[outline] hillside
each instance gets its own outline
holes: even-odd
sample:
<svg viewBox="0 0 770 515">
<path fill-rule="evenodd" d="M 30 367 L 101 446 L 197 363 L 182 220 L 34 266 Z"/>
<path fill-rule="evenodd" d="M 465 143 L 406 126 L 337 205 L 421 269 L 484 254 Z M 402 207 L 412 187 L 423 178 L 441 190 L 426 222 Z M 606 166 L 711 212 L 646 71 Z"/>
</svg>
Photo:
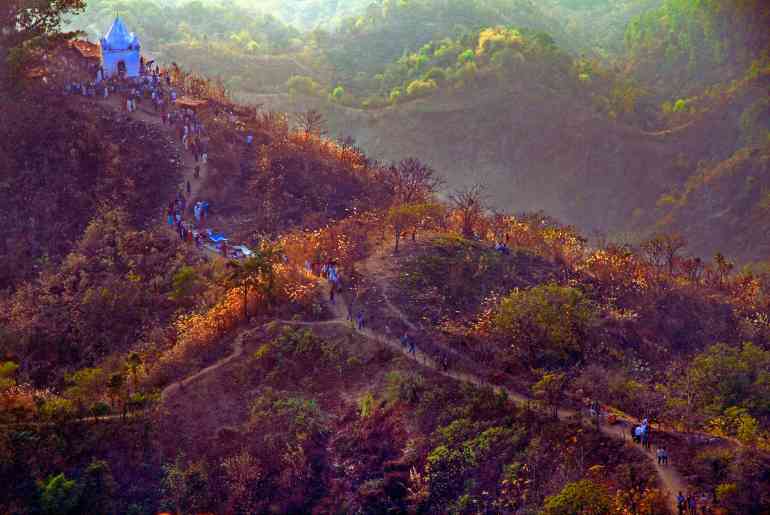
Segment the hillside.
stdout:
<svg viewBox="0 0 770 515">
<path fill-rule="evenodd" d="M 74 0 L 49 6 L 45 26 L 29 21 L 25 8 L 10 10 L 18 31 L 0 33 L 12 59 L 0 74 L 1 187 L 9 200 L 0 213 L 16 232 L 1 247 L 13 260 L 0 293 L 0 512 L 35 515 L 199 513 L 411 513 L 674 514 L 695 506 L 708 513 L 761 515 L 770 511 L 770 277 L 763 261 L 740 269 L 733 257 L 761 257 L 768 153 L 765 94 L 770 74 L 763 63 L 725 87 L 709 88 L 651 116 L 629 77 L 587 58 L 573 58 L 542 32 L 506 27 L 477 27 L 445 40 L 447 80 L 421 76 L 442 59 L 441 44 L 414 49 L 382 66 L 407 65 L 393 80 L 408 91 L 387 106 L 362 108 L 345 103 L 360 92 L 382 94 L 370 85 L 336 96 L 273 93 L 259 97 L 261 108 L 234 103 L 222 82 L 171 64 L 132 81 L 117 76 L 84 91 L 72 87 L 93 71 L 93 60 L 59 31 L 61 14 L 84 7 Z M 579 226 L 638 231 L 638 246 L 619 244 Z M 725 242 L 729 247 L 711 259 L 703 257 Z"/>
<path fill-rule="evenodd" d="M 356 143 L 376 158 L 390 161 L 404 154 L 419 155 L 445 174 L 452 185 L 481 181 L 488 184 L 496 206 L 521 211 L 543 209 L 564 220 L 611 233 L 638 232 L 637 239 L 657 223 L 657 202 L 664 196 L 683 187 L 701 161 L 721 162 L 744 146 L 742 114 L 756 102 L 766 78 L 719 104 L 707 100 L 705 111 L 677 118 L 681 126 L 672 130 L 645 131 L 611 119 L 594 109 L 595 98 L 579 82 L 557 81 L 543 84 L 536 68 L 534 73 L 524 72 L 504 88 L 498 83 L 482 84 L 457 93 L 448 92 L 375 111 L 357 111 L 320 103 L 312 98 L 253 97 L 256 101 L 277 109 L 304 109 L 312 106 L 325 110 L 330 126 L 339 137 L 354 136 Z M 696 248 L 730 253 L 728 242 L 695 235 L 692 242 Z M 761 116 L 751 130 L 759 139 L 766 129 Z M 755 259 L 765 256 L 756 248 L 750 255 Z"/>
<path fill-rule="evenodd" d="M 54 102 L 53 96 L 41 103 L 35 94 L 18 97 L 5 97 L 0 101 L 4 116 L 0 122 L 2 167 L 2 188 L 4 201 L 0 207 L 0 221 L 6 229 L 0 244 L 0 289 L 14 287 L 19 281 L 30 280 L 48 265 L 59 262 L 73 248 L 90 221 L 108 206 L 125 210 L 132 227 L 145 228 L 150 220 L 156 219 L 158 205 L 174 192 L 179 179 L 176 150 L 152 128 L 125 117 L 115 118 L 110 111 L 78 102 L 63 104 Z"/>
<path fill-rule="evenodd" d="M 764 1 L 733 1 L 727 2 L 691 0 L 676 1 L 668 0 L 658 7 L 639 14 L 628 25 L 625 36 L 626 45 L 628 49 L 628 65 L 636 76 L 660 91 L 685 97 L 716 83 L 724 83 L 743 76 L 754 60 L 759 59 L 767 60 L 770 41 L 766 28 L 770 22 L 770 7 Z"/>
</svg>

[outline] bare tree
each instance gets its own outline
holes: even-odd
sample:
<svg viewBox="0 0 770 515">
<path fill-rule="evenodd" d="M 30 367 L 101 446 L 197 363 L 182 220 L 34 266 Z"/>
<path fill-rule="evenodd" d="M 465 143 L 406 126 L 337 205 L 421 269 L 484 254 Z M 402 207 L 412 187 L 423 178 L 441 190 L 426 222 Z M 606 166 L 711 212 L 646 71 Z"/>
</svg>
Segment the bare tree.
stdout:
<svg viewBox="0 0 770 515">
<path fill-rule="evenodd" d="M 671 234 L 660 234 L 642 243 L 641 248 L 646 255 L 650 263 L 659 268 L 667 267 L 669 276 L 673 275 L 674 267 L 679 254 L 686 247 L 686 240 L 679 234 L 673 233 Z"/>
<path fill-rule="evenodd" d="M 474 185 L 456 190 L 449 196 L 450 200 L 455 208 L 460 213 L 462 222 L 462 233 L 464 237 L 469 238 L 474 236 L 473 226 L 483 213 L 488 197 L 486 193 L 486 186 L 476 183 Z"/>
<path fill-rule="evenodd" d="M 398 203 L 407 204 L 424 201 L 437 190 L 443 181 L 434 169 L 415 158 L 410 157 L 390 166 L 386 171 L 386 179 Z"/>
<path fill-rule="evenodd" d="M 355 139 L 351 136 L 350 135 L 346 135 L 338 140 L 339 145 L 343 148 L 346 149 L 353 149 L 356 147 L 356 143 Z"/>
<path fill-rule="evenodd" d="M 699 284 L 700 280 L 704 267 L 702 260 L 698 257 L 693 257 L 682 260 L 681 267 L 684 273 L 690 281 L 694 284 Z"/>
<path fill-rule="evenodd" d="M 324 116 L 319 111 L 312 109 L 309 110 L 304 112 L 296 113 L 294 117 L 296 123 L 301 130 L 307 134 L 312 134 L 318 136 L 326 135 L 325 123 Z"/>
</svg>

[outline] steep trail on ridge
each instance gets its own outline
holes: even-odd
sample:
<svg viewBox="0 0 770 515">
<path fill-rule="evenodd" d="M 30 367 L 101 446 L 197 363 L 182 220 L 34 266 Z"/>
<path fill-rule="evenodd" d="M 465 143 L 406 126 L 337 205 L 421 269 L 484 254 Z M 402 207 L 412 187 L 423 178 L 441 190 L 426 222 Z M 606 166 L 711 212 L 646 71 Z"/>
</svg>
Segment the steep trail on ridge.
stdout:
<svg viewBox="0 0 770 515">
<path fill-rule="evenodd" d="M 488 387 L 499 393 L 505 393 L 509 399 L 520 405 L 530 403 L 533 399 L 503 386 L 494 385 L 474 374 L 455 370 L 445 370 L 435 359 L 417 347 L 413 354 L 396 339 L 367 328 L 359 328 L 347 320 L 346 308 L 343 302 L 332 303 L 326 300 L 326 304 L 334 318 L 330 320 L 314 321 L 274 320 L 258 326 L 242 329 L 233 339 L 232 352 L 223 358 L 191 375 L 169 384 L 160 392 L 161 403 L 166 402 L 174 392 L 182 390 L 188 385 L 222 368 L 243 355 L 245 339 L 270 324 L 280 324 L 312 327 L 322 325 L 342 325 L 362 336 L 380 343 L 394 351 L 443 376 L 479 387 Z M 176 138 L 172 127 L 162 124 L 159 116 L 141 108 L 128 116 L 160 127 L 169 133 L 181 157 L 182 181 L 180 187 L 185 191 L 186 181 L 190 180 L 191 190 L 187 205 L 192 205 L 198 198 L 202 183 L 208 172 L 207 164 L 201 164 L 201 174 L 199 179 L 194 178 L 195 162 L 191 155 Z M 388 247 L 383 244 L 361 264 L 368 277 L 374 278 L 374 284 L 380 289 L 386 308 L 411 330 L 419 330 L 418 326 L 411 321 L 405 313 L 392 302 L 389 295 L 388 272 L 386 262 Z M 677 492 L 687 492 L 686 483 L 673 468 L 658 465 L 654 453 L 638 447 L 651 461 L 658 475 L 661 485 L 668 495 L 669 508 L 675 513 Z M 600 424 L 599 430 L 606 436 L 626 441 L 626 431 L 621 427 Z M 575 419 L 580 413 L 569 409 L 559 408 L 556 413 L 559 420 Z M 121 109 L 121 98 L 115 95 L 107 101 L 119 110 Z M 328 299 L 329 285 L 324 283 L 324 298 Z M 445 349 L 455 354 L 453 349 Z"/>
<path fill-rule="evenodd" d="M 289 325 L 307 327 L 338 325 L 372 341 L 377 342 L 395 352 L 440 375 L 478 387 L 490 388 L 497 393 L 504 393 L 508 399 L 519 405 L 529 405 L 534 399 L 509 388 L 491 383 L 478 375 L 453 369 L 446 369 L 426 352 L 417 347 L 413 354 L 396 339 L 368 328 L 358 328 L 356 324 L 348 320 L 347 309 L 343 301 L 329 302 L 330 283 L 322 280 L 323 295 L 325 304 L 333 318 L 319 321 L 285 320 L 277 319 L 252 327 L 242 329 L 233 339 L 233 351 L 216 362 L 193 374 L 167 385 L 161 392 L 161 402 L 167 402 L 171 395 L 193 382 L 222 368 L 242 355 L 246 338 L 270 325 Z M 661 487 L 667 495 L 669 508 L 675 513 L 677 492 L 688 492 L 688 485 L 673 467 L 659 465 L 654 452 L 645 450 L 640 446 L 634 447 L 644 454 L 656 470 Z M 384 272 L 384 259 L 387 253 L 387 248 L 382 246 L 370 255 L 361 265 L 372 276 Z M 601 423 L 598 430 L 606 436 L 618 440 L 628 442 L 628 427 Z M 409 327 L 417 328 L 404 313 L 388 299 L 385 306 Z M 559 420 L 574 420 L 582 415 L 578 411 L 565 408 L 558 408 L 556 413 Z M 383 277 L 377 276 L 376 281 L 387 296 L 387 286 Z"/>
<path fill-rule="evenodd" d="M 452 370 L 446 370 L 431 357 L 418 348 L 413 355 L 397 340 L 366 328 L 361 329 L 347 321 L 346 307 L 340 302 L 330 304 L 327 300 L 327 305 L 336 318 L 336 321 L 349 327 L 360 335 L 381 343 L 391 349 L 444 376 L 480 387 L 488 387 L 499 393 L 504 392 L 509 399 L 520 405 L 526 405 L 534 399 L 503 386 L 493 384 L 474 374 Z M 382 273 L 386 271 L 385 257 L 388 248 L 382 245 L 363 262 L 362 267 L 370 277 L 376 277 L 375 282 L 382 290 L 386 307 L 410 328 L 417 328 L 400 309 L 392 303 L 387 295 L 388 286 Z M 673 513 L 677 512 L 676 497 L 679 492 L 688 492 L 687 484 L 673 467 L 658 465 L 656 456 L 652 450 L 647 451 L 641 447 L 635 447 L 644 453 L 656 470 L 661 486 L 668 495 L 668 504 Z M 614 425 L 600 424 L 599 429 L 603 435 L 627 442 L 627 428 Z M 557 413 L 558 420 L 567 420 L 579 417 L 580 413 L 570 409 L 558 408 Z M 327 294 L 330 286 L 326 285 Z"/>
</svg>

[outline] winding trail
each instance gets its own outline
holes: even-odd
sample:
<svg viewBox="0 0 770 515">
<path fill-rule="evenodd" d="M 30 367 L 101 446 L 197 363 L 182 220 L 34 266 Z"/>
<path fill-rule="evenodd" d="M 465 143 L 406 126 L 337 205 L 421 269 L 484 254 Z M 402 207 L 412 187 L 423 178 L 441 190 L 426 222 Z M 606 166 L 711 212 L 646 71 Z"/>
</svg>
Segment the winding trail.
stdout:
<svg viewBox="0 0 770 515">
<path fill-rule="evenodd" d="M 208 163 L 195 162 L 191 152 L 185 149 L 181 142 L 178 139 L 175 130 L 173 126 L 163 124 L 160 117 L 160 113 L 156 113 L 146 108 L 146 104 L 147 100 L 144 100 L 137 110 L 132 113 L 128 114 L 129 118 L 137 119 L 149 124 L 159 127 L 167 133 L 179 152 L 181 159 L 180 167 L 182 172 L 182 180 L 179 186 L 186 194 L 186 182 L 189 181 L 191 187 L 187 205 L 193 206 L 197 200 L 203 183 L 208 174 Z M 117 99 L 119 109 L 121 101 L 119 95 L 113 95 L 110 100 L 113 105 Z M 197 180 L 194 176 L 194 169 L 196 165 L 200 165 L 200 176 Z"/>
<path fill-rule="evenodd" d="M 239 357 L 243 354 L 244 346 L 244 340 L 270 323 L 251 328 L 242 330 L 233 340 L 233 349 L 232 353 L 191 375 L 171 383 L 162 390 L 160 396 L 160 402 L 162 403 L 168 400 L 169 396 L 175 392 L 185 387 L 191 383 L 203 377 L 216 371 Z"/>
<path fill-rule="evenodd" d="M 366 338 L 379 343 L 429 369 L 443 376 L 479 387 L 488 387 L 499 393 L 503 393 L 516 404 L 527 405 L 534 400 L 506 387 L 492 384 L 475 374 L 453 370 L 446 370 L 429 355 L 418 348 L 413 354 L 396 339 L 366 328 L 359 328 L 348 320 L 345 304 L 341 300 L 335 303 L 324 301 L 333 316 L 331 320 L 317 321 L 275 320 L 253 327 L 242 329 L 233 339 L 232 352 L 223 358 L 191 375 L 169 384 L 160 392 L 160 404 L 167 402 L 170 397 L 190 384 L 218 370 L 237 359 L 243 354 L 246 339 L 267 326 L 276 324 L 303 326 L 340 325 Z M 374 285 L 381 291 L 385 307 L 407 327 L 415 331 L 420 329 L 405 313 L 390 300 L 388 279 L 390 272 L 387 262 L 388 245 L 383 244 L 361 264 L 368 278 L 374 278 Z M 186 192 L 186 181 L 190 180 L 191 188 L 188 204 L 192 205 L 198 197 L 202 183 L 208 172 L 207 165 L 201 164 L 201 175 L 199 179 L 194 179 L 194 168 L 196 164 L 190 154 L 178 141 L 172 127 L 162 124 L 158 115 L 141 107 L 127 116 L 161 127 L 169 133 L 181 156 L 182 186 Z M 635 447 L 647 456 L 657 472 L 662 489 L 668 494 L 668 503 L 672 513 L 676 513 L 676 497 L 678 492 L 686 492 L 688 488 L 681 476 L 670 466 L 659 466 L 653 452 Z M 627 442 L 627 428 L 615 425 L 600 424 L 599 429 L 603 435 Z M 556 413 L 559 420 L 575 420 L 581 414 L 571 409 L 559 408 Z M 115 95 L 106 102 L 121 110 L 121 98 Z M 324 298 L 328 299 L 330 285 L 324 282 Z M 118 414 L 89 420 L 107 420 L 120 417 Z M 457 354 L 453 348 L 444 350 Z"/>
<path fill-rule="evenodd" d="M 354 332 L 363 337 L 376 342 L 438 374 L 452 379 L 479 387 L 487 387 L 498 393 L 504 393 L 508 399 L 521 406 L 528 406 L 534 399 L 503 386 L 494 385 L 477 375 L 452 369 L 446 370 L 428 354 L 418 348 L 412 353 L 396 339 L 374 331 L 368 328 L 359 328 L 347 319 L 347 311 L 344 302 L 338 301 L 334 303 L 324 300 L 333 318 L 321 321 L 273 320 L 255 327 L 244 329 L 233 339 L 233 352 L 194 374 L 166 386 L 161 393 L 161 402 L 166 401 L 172 394 L 205 376 L 214 372 L 240 357 L 244 351 L 245 340 L 257 332 L 271 325 L 291 325 L 308 327 L 338 325 Z M 634 446 L 638 451 L 644 453 L 656 470 L 661 487 L 667 495 L 667 501 L 672 513 L 676 513 L 676 497 L 679 492 L 688 492 L 688 485 L 672 466 L 659 466 L 655 455 L 651 450 L 647 451 L 640 446 Z M 380 249 L 372 254 L 363 264 L 363 268 L 373 277 L 372 273 L 383 272 L 386 250 Z M 625 426 L 600 423 L 599 431 L 606 436 L 617 440 L 628 441 L 628 428 Z M 406 315 L 386 297 L 386 307 L 410 328 L 416 328 L 415 324 L 411 323 Z M 559 408 L 556 413 L 559 420 L 573 421 L 581 417 L 580 413 L 571 409 Z M 377 276 L 376 281 L 386 296 L 387 286 L 384 282 L 384 278 Z M 327 300 L 330 286 L 325 280 L 322 284 L 324 290 L 323 297 Z"/>
<path fill-rule="evenodd" d="M 367 328 L 359 329 L 354 324 L 352 330 L 364 337 L 376 341 L 434 371 L 444 376 L 480 387 L 492 388 L 496 393 L 505 393 L 509 399 L 519 405 L 528 405 L 533 399 L 506 387 L 492 384 L 475 374 L 445 369 L 430 356 L 418 349 L 412 355 L 398 340 L 375 332 Z M 386 307 L 406 325 L 412 329 L 417 329 L 416 325 L 411 322 L 403 311 L 392 303 L 387 295 L 388 285 L 386 281 L 387 273 L 387 246 L 382 246 L 361 264 L 369 277 L 376 277 L 375 283 L 382 292 Z M 688 485 L 673 467 L 658 465 L 655 453 L 651 450 L 646 450 L 640 446 L 634 447 L 644 453 L 656 470 L 662 488 L 667 494 L 669 507 L 674 514 L 677 510 L 676 497 L 679 492 L 688 492 Z M 600 424 L 599 431 L 606 436 L 626 442 L 628 438 L 627 426 Z M 347 319 L 346 309 L 342 302 L 331 304 L 326 302 L 336 319 L 327 322 L 335 322 L 351 327 Z M 557 414 L 558 420 L 573 420 L 582 416 L 578 411 L 559 407 Z"/>
</svg>

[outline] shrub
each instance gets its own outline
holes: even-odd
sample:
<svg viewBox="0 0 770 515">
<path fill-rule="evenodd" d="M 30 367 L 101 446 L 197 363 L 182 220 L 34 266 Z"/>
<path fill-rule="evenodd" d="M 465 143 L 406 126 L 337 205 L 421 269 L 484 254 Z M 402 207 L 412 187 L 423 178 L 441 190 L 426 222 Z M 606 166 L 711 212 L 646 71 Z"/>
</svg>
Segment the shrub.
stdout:
<svg viewBox="0 0 770 515">
<path fill-rule="evenodd" d="M 315 400 L 287 394 L 268 387 L 262 390 L 260 395 L 252 401 L 251 406 L 250 427 L 263 433 L 263 439 L 270 449 L 283 449 L 290 445 L 301 444 L 311 437 L 324 429 L 324 421 L 322 412 Z"/>
<path fill-rule="evenodd" d="M 440 445 L 434 449 L 428 454 L 426 462 L 426 474 L 428 481 L 430 496 L 434 502 L 443 499 L 451 498 L 457 489 L 466 473 L 468 468 L 468 464 L 461 450 L 457 449 L 452 449 L 444 445 Z"/>
<path fill-rule="evenodd" d="M 739 347 L 719 343 L 713 345 L 693 359 L 687 373 L 687 377 L 695 394 L 696 404 L 707 413 L 718 415 L 725 414 L 731 407 L 742 407 L 755 414 L 767 413 L 770 408 L 770 392 L 767 387 L 770 377 L 767 371 L 770 367 L 770 351 L 765 351 L 760 347 L 751 343 L 746 343 Z"/>
<path fill-rule="evenodd" d="M 407 87 L 406 92 L 409 97 L 417 97 L 429 95 L 438 89 L 436 81 L 431 79 L 425 80 L 419 80 L 419 79 L 411 82 Z"/>
<path fill-rule="evenodd" d="M 342 100 L 345 94 L 344 88 L 341 86 L 336 86 L 332 91 L 330 95 L 332 99 L 338 102 Z"/>
<path fill-rule="evenodd" d="M 466 49 L 466 50 L 462 52 L 458 55 L 458 59 L 457 59 L 459 63 L 468 63 L 473 61 L 475 56 L 474 51 L 471 49 Z"/>
<path fill-rule="evenodd" d="M 439 85 L 444 84 L 447 79 L 447 75 L 445 71 L 441 68 L 437 67 L 433 67 L 423 76 L 423 80 L 432 81 Z"/>
<path fill-rule="evenodd" d="M 317 96 L 320 90 L 321 86 L 311 78 L 306 76 L 291 76 L 286 84 L 290 94 L 295 94 L 311 96 Z"/>
<path fill-rule="evenodd" d="M 413 374 L 405 376 L 396 371 L 390 371 L 386 377 L 386 396 L 389 401 L 394 402 L 398 401 L 413 404 L 419 400 L 421 391 L 423 390 L 423 381 L 421 377 Z"/>
<path fill-rule="evenodd" d="M 53 515 L 65 515 L 74 513 L 79 501 L 80 493 L 77 483 L 73 480 L 68 480 L 64 474 L 58 474 L 38 483 L 41 513 Z"/>
<path fill-rule="evenodd" d="M 590 480 L 581 480 L 576 482 L 568 483 L 560 493 L 546 498 L 543 511 L 543 515 L 568 515 L 589 513 L 593 515 L 609 514 L 614 512 L 611 498 L 603 486 Z"/>
<path fill-rule="evenodd" d="M 687 108 L 687 102 L 683 99 L 678 99 L 674 104 L 673 108 L 673 112 L 677 113 L 682 112 L 684 112 Z"/>
<path fill-rule="evenodd" d="M 563 287 L 552 283 L 525 290 L 515 290 L 501 300 L 493 321 L 497 330 L 511 342 L 511 346 L 528 358 L 531 363 L 548 362 L 562 364 L 575 360 L 582 352 L 581 342 L 594 318 L 594 307 L 584 296 L 581 291 L 571 287 Z"/>
<path fill-rule="evenodd" d="M 375 408 L 375 400 L 371 392 L 367 392 L 359 401 L 359 414 L 362 419 L 366 419 L 373 415 Z"/>
</svg>

